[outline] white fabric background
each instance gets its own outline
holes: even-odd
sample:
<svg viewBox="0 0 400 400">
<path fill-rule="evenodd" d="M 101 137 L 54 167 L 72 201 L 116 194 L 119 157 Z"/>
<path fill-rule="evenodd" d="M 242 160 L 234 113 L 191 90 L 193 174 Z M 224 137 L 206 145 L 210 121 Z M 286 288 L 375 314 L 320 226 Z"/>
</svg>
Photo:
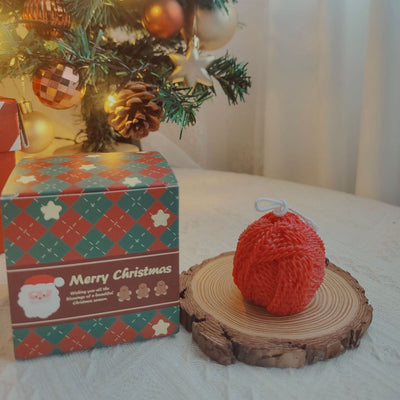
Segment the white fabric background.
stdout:
<svg viewBox="0 0 400 400">
<path fill-rule="evenodd" d="M 254 201 L 261 196 L 286 199 L 290 206 L 316 221 L 320 227 L 319 233 L 325 244 L 327 257 L 334 263 L 352 274 L 365 289 L 366 295 L 374 309 L 372 322 L 359 347 L 336 358 L 298 369 L 283 369 L 254 367 L 239 362 L 227 367 L 217 364 L 204 355 L 183 326 L 176 336 L 94 350 L 16 362 L 12 355 L 12 343 L 7 301 L 5 296 L 4 257 L 0 259 L 0 400 L 134 400 L 138 399 L 169 400 L 398 400 L 400 396 L 400 350 L 399 343 L 400 321 L 400 208 L 372 200 L 329 190 L 255 176 L 222 172 L 177 168 L 175 172 L 180 186 L 180 272 L 218 254 L 235 249 L 238 236 L 248 224 L 262 215 L 254 209 Z"/>
<path fill-rule="evenodd" d="M 211 169 L 257 174 L 350 192 L 400 205 L 400 81 L 397 77 L 400 66 L 400 0 L 238 0 L 239 21 L 244 24 L 225 48 L 212 52 L 215 56 L 223 55 L 227 49 L 240 60 L 248 61 L 253 84 L 245 104 L 229 107 L 225 97 L 217 87 L 218 96 L 202 108 L 197 125 L 186 130 L 181 141 L 177 126 L 164 124 L 159 133 L 154 133 L 144 142 L 145 148 L 162 151 L 173 166 L 196 166 Z M 79 130 L 70 115 L 78 112 L 51 110 L 43 107 L 35 100 L 35 109 L 43 111 L 55 121 L 58 136 L 71 136 Z M 18 97 L 14 86 L 9 84 L 0 91 L 3 96 Z"/>
</svg>

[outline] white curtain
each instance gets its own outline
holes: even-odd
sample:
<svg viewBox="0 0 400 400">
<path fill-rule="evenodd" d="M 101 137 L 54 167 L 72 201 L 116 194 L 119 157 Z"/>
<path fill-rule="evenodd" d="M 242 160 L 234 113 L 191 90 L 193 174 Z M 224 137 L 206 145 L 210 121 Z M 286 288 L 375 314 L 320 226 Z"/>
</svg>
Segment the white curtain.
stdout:
<svg viewBox="0 0 400 400">
<path fill-rule="evenodd" d="M 240 20 L 245 26 L 239 30 L 227 47 L 231 53 L 249 62 L 249 71 L 253 78 L 253 85 L 246 103 L 229 108 L 222 94 L 200 112 L 197 126 L 185 131 L 183 139 L 178 141 L 176 127 L 164 126 L 162 132 L 203 167 L 257 174 L 345 191 L 400 205 L 400 0 L 241 0 L 237 5 Z M 226 49 L 221 49 L 216 55 L 223 54 Z"/>
</svg>

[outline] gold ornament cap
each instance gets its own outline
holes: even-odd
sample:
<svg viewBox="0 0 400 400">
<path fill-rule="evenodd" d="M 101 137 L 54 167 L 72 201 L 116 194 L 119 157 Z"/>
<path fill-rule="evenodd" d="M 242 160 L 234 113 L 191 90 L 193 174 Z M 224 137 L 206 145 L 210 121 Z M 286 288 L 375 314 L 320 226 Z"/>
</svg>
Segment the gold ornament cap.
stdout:
<svg viewBox="0 0 400 400">
<path fill-rule="evenodd" d="M 19 106 L 22 113 L 24 115 L 31 113 L 33 110 L 32 102 L 24 99 L 20 103 L 19 101 Z"/>
</svg>

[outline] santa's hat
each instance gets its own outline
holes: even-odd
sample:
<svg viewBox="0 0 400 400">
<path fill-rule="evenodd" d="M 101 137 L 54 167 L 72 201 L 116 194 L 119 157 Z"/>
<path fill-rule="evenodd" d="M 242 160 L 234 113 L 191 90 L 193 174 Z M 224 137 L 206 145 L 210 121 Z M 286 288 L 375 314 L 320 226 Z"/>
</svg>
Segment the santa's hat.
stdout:
<svg viewBox="0 0 400 400">
<path fill-rule="evenodd" d="M 28 278 L 24 281 L 24 285 L 28 285 L 47 284 L 53 284 L 57 287 L 59 287 L 63 286 L 65 282 L 63 278 L 61 277 L 54 278 L 53 276 L 45 274 L 40 274 L 42 275 L 35 275 Z"/>
</svg>

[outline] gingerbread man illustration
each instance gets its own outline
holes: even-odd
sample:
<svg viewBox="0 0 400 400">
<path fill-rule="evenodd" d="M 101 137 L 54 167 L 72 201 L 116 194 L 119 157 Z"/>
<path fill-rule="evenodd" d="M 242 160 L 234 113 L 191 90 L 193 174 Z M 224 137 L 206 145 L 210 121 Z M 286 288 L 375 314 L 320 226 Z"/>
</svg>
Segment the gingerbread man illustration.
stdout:
<svg viewBox="0 0 400 400">
<path fill-rule="evenodd" d="M 146 283 L 140 283 L 137 290 L 136 289 L 136 294 L 138 299 L 148 298 L 149 297 L 150 287 L 149 289 Z"/>
<path fill-rule="evenodd" d="M 128 301 L 131 299 L 132 292 L 126 285 L 122 286 L 117 294 L 119 302 Z"/>
<path fill-rule="evenodd" d="M 162 281 L 157 282 L 156 287 L 154 287 L 155 294 L 156 296 L 165 295 L 167 294 L 167 291 L 168 287 L 165 282 L 161 280 Z"/>
</svg>

